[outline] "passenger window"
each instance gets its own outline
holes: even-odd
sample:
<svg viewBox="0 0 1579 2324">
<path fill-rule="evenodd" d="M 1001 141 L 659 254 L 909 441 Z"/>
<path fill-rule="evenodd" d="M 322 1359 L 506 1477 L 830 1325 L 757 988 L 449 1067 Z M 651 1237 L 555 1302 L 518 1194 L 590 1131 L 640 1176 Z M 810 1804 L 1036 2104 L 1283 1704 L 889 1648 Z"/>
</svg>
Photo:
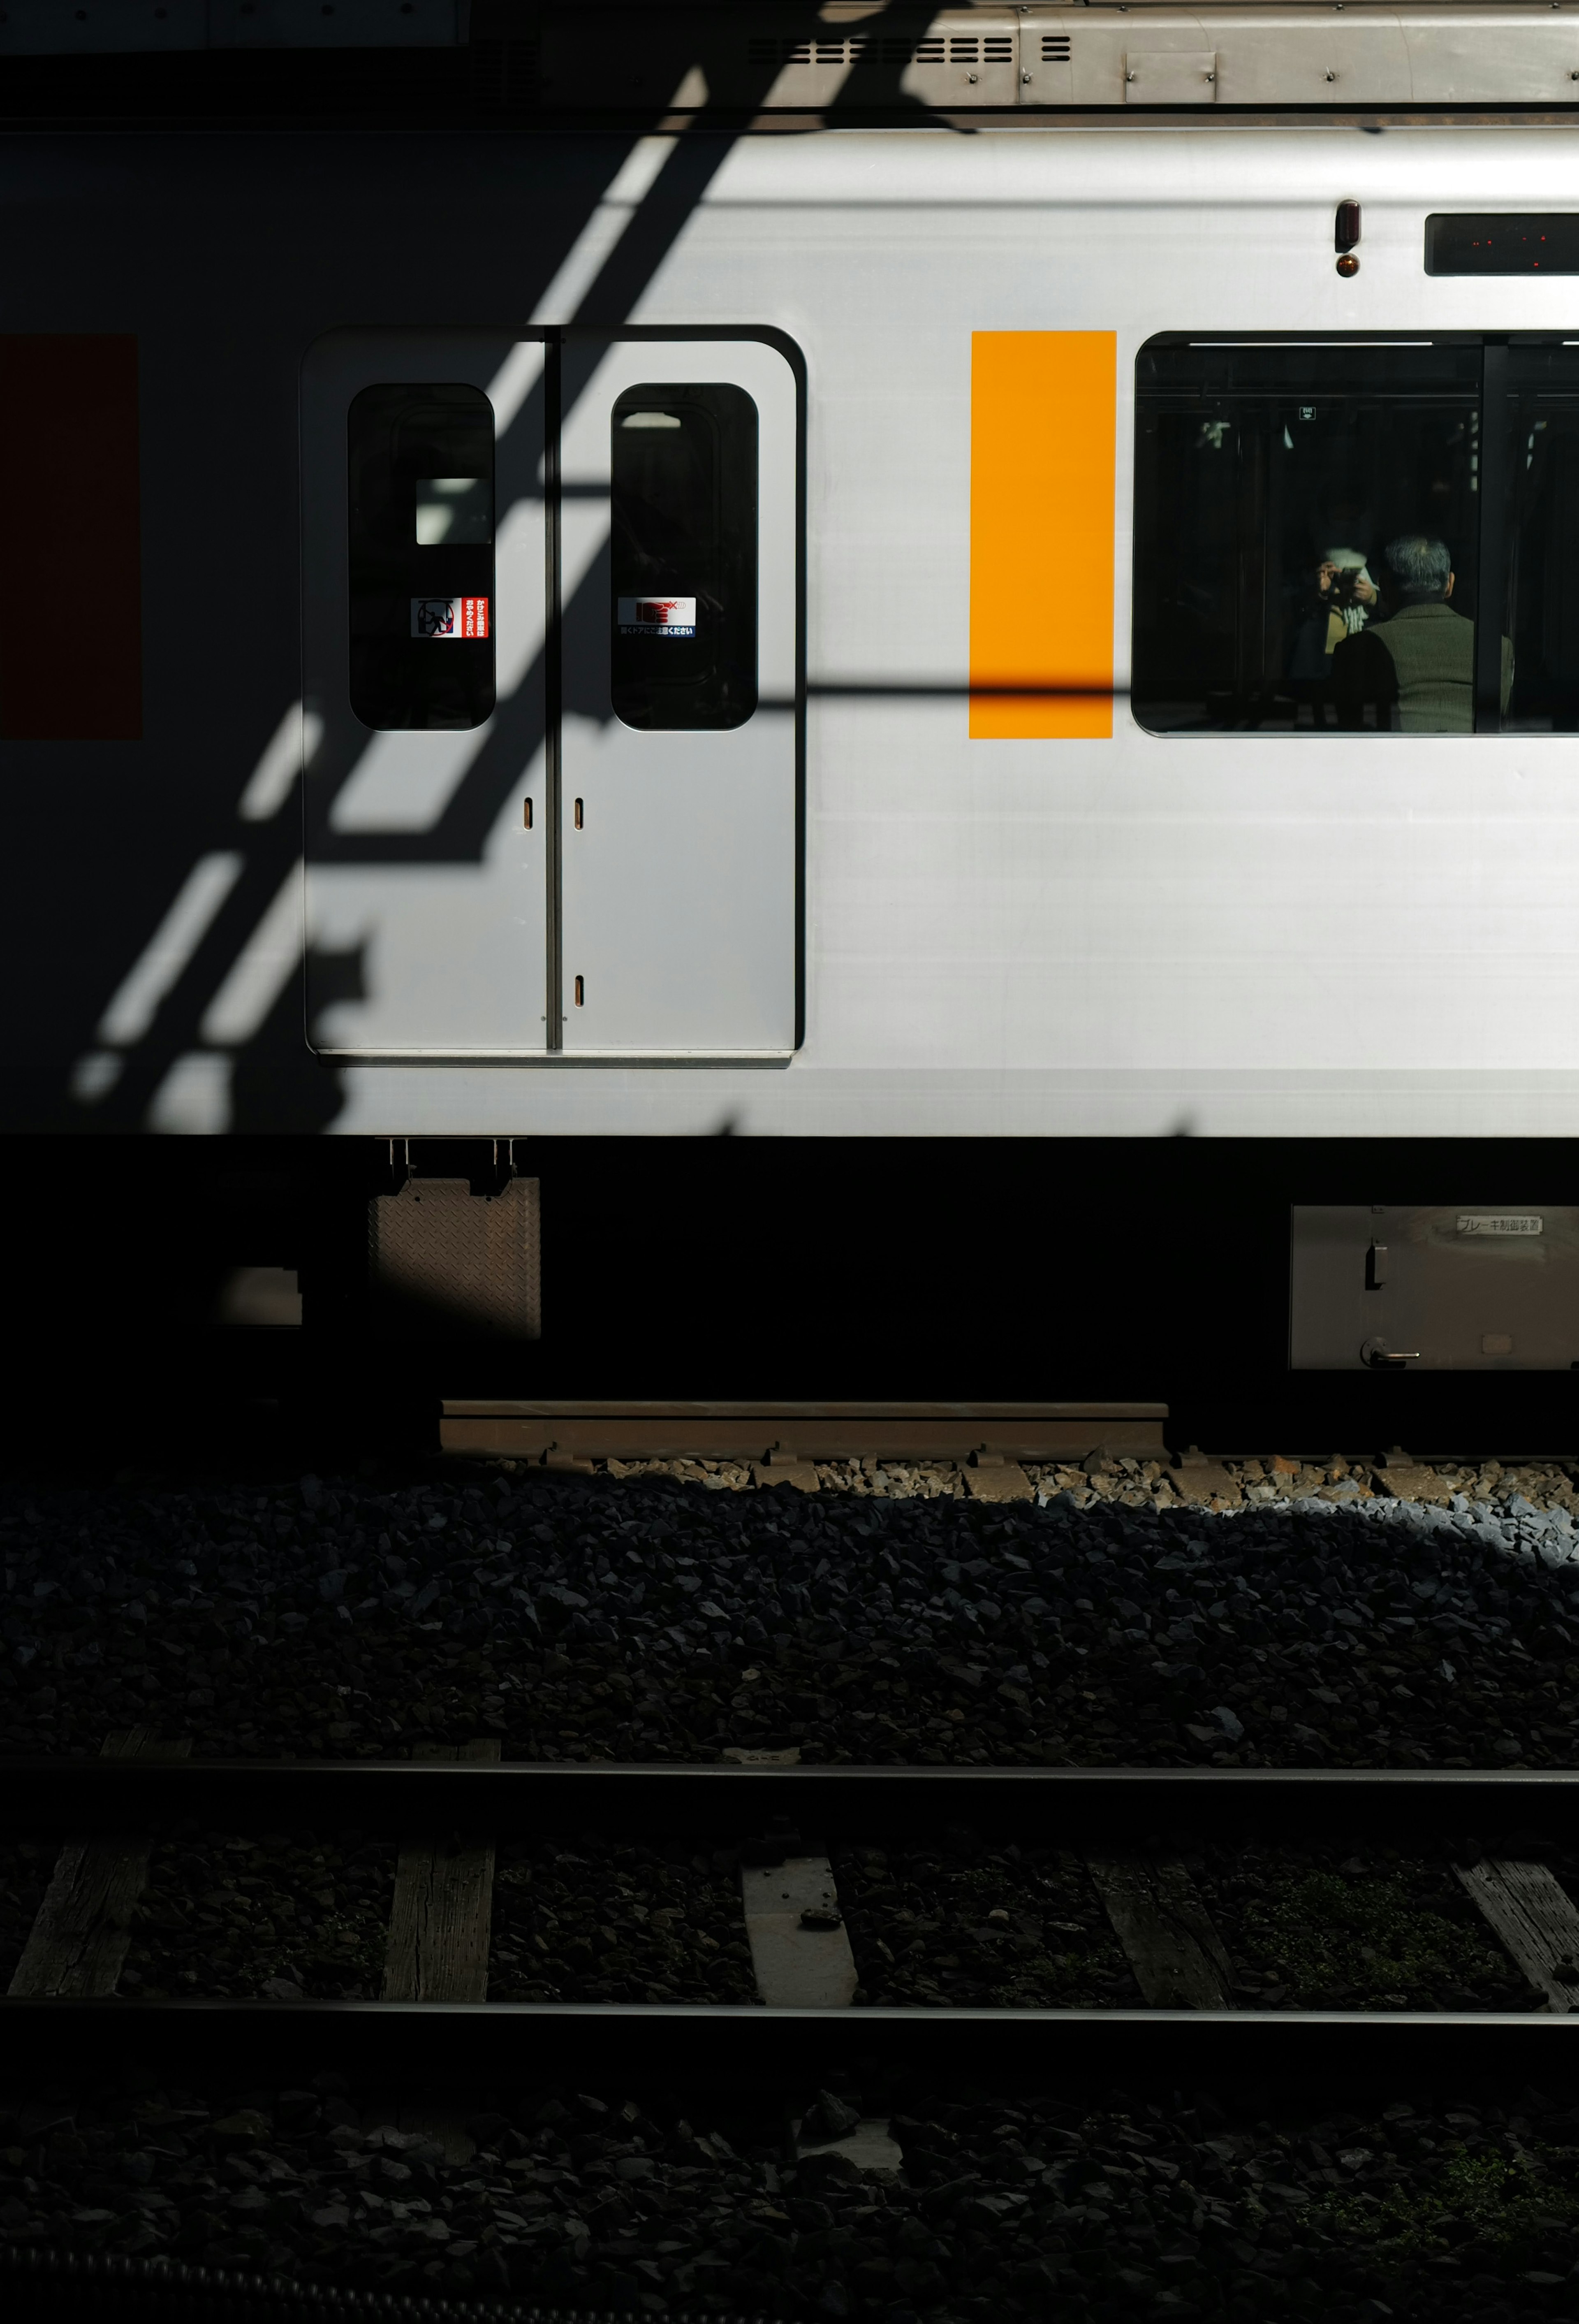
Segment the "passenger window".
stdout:
<svg viewBox="0 0 1579 2324">
<path fill-rule="evenodd" d="M 1480 561 L 1481 347 L 1465 343 L 1269 344 L 1179 340 L 1152 341 L 1139 356 L 1133 680 L 1136 718 L 1161 733 L 1221 731 L 1472 733 L 1476 725 L 1475 603 Z M 1499 693 L 1507 707 L 1514 652 L 1504 641 Z"/>
<path fill-rule="evenodd" d="M 486 394 L 471 384 L 401 385 L 369 387 L 354 399 L 349 415 L 350 696 L 356 717 L 375 729 L 468 729 L 482 724 L 495 706 L 493 577 L 493 412 Z"/>
<path fill-rule="evenodd" d="M 623 723 L 638 729 L 729 729 L 744 724 L 757 706 L 757 411 L 748 392 L 731 384 L 652 384 L 627 390 L 614 404 L 611 424 L 611 679 L 613 709 Z"/>
</svg>

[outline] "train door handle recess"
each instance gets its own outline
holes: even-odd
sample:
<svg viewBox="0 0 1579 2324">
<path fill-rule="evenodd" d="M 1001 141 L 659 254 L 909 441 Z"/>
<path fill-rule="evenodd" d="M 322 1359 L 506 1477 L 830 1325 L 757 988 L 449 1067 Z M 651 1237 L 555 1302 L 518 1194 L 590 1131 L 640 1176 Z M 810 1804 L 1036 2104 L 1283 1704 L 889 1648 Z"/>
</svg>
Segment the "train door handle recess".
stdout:
<svg viewBox="0 0 1579 2324">
<path fill-rule="evenodd" d="M 583 826 L 583 803 L 582 798 L 578 797 L 574 800 L 574 825 L 576 830 L 581 830 Z"/>
<path fill-rule="evenodd" d="M 523 827 L 528 831 L 532 831 L 534 817 L 534 801 L 528 797 L 523 801 Z"/>
<path fill-rule="evenodd" d="M 1372 1242 L 1367 1250 L 1366 1259 L 1365 1286 L 1368 1290 L 1381 1288 L 1388 1282 L 1388 1248 Z"/>
<path fill-rule="evenodd" d="M 584 980 L 583 975 L 577 974 L 574 981 L 574 1005 L 579 1008 L 584 1005 Z"/>
</svg>

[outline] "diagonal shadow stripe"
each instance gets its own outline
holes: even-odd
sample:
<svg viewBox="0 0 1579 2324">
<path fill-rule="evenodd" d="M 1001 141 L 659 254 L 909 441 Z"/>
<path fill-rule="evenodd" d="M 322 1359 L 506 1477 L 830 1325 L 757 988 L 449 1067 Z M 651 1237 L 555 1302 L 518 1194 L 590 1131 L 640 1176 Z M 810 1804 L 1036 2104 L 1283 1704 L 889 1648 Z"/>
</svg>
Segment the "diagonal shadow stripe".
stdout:
<svg viewBox="0 0 1579 2324">
<path fill-rule="evenodd" d="M 201 1025 L 216 996 L 243 955 L 300 853 L 301 825 L 289 806 L 266 825 L 233 825 L 203 836 L 243 854 L 242 875 L 159 1006 L 151 1031 L 125 1056 L 120 1080 L 93 1108 L 92 1126 L 107 1130 L 142 1128 L 156 1093 L 176 1058 L 202 1047 Z M 478 862 L 503 807 L 546 737 L 546 703 L 553 699 L 546 646 L 503 704 L 436 827 L 419 834 L 337 834 L 326 828 L 335 801 L 361 765 L 372 736 L 337 765 L 315 762 L 308 852 L 313 861 L 338 863 Z M 777 62 L 767 62 L 751 105 L 728 108 L 729 127 L 702 109 L 681 132 L 565 328 L 559 392 L 562 414 L 584 392 L 604 350 L 574 334 L 612 330 L 629 320 L 777 75 Z M 501 507 L 543 496 L 537 469 L 549 392 L 546 375 L 537 383 L 497 446 Z M 537 255 L 537 283 L 525 300 L 529 312 L 593 220 L 622 168 L 667 112 L 661 103 L 622 135 L 610 179 L 554 245 Z M 926 107 L 900 93 L 901 64 L 879 62 L 875 42 L 841 94 L 840 105 L 854 109 L 877 102 L 924 117 Z M 864 21 L 918 34 L 931 19 L 931 8 L 892 3 Z M 232 1118 L 234 1130 L 276 1127 L 275 1107 L 257 1092 Z M 707 69 L 712 42 L 739 41 L 732 12 L 722 11 L 688 61 Z M 319 1090 L 339 1075 L 317 1063 L 303 1045 L 295 1063 Z M 335 963 L 332 980 L 343 991 L 355 985 L 356 963 Z M 814 38 L 822 20 L 816 5 L 800 11 L 800 32 Z M 596 559 L 572 602 L 581 608 L 602 568 Z M 308 1111 L 327 1129 L 339 1104 L 315 1101 Z M 106 994 L 118 989 L 129 967 L 124 963 L 106 979 Z"/>
</svg>

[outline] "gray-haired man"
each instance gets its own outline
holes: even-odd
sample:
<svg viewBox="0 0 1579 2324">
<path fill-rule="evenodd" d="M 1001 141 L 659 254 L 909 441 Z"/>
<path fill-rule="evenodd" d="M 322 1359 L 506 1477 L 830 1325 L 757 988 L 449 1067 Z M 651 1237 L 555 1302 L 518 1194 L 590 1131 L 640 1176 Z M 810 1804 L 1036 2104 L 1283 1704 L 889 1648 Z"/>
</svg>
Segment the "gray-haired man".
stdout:
<svg viewBox="0 0 1579 2324">
<path fill-rule="evenodd" d="M 1376 622 L 1337 645 L 1332 659 L 1332 688 L 1345 725 L 1360 726 L 1365 705 L 1376 706 L 1378 725 L 1393 723 L 1381 715 L 1396 706 L 1398 727 L 1405 733 L 1468 733 L 1473 732 L 1474 622 L 1454 612 L 1449 603 L 1455 581 L 1448 548 L 1441 540 L 1419 532 L 1402 535 L 1387 546 L 1386 560 L 1395 584 L 1396 608 L 1385 622 Z M 1506 708 L 1512 681 L 1512 647 L 1506 636 L 1501 641 L 1501 703 Z"/>
</svg>

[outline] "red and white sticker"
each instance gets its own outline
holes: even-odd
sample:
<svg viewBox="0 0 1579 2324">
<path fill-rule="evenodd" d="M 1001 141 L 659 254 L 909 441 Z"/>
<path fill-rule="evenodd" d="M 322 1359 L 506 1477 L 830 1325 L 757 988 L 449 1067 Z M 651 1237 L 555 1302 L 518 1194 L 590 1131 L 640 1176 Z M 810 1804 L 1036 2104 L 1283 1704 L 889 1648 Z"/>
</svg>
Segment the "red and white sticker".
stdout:
<svg viewBox="0 0 1579 2324">
<path fill-rule="evenodd" d="M 617 614 L 619 630 L 621 636 L 648 636 L 691 637 L 695 635 L 696 601 L 694 597 L 638 596 L 619 598 Z"/>
<path fill-rule="evenodd" d="M 411 635 L 415 638 L 436 639 L 488 639 L 490 600 L 485 596 L 424 596 L 411 600 Z"/>
</svg>

